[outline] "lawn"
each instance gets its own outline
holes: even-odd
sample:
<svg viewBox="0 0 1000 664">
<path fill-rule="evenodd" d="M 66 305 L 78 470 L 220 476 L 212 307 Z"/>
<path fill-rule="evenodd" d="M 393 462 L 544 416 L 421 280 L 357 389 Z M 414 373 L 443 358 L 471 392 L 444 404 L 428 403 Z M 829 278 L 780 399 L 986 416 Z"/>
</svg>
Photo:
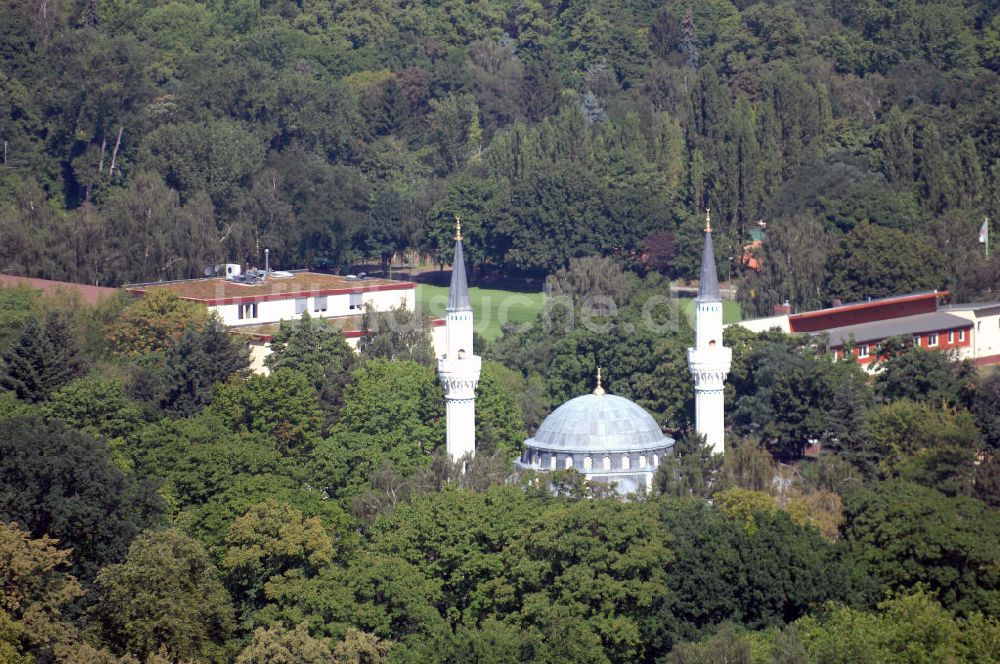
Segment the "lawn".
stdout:
<svg viewBox="0 0 1000 664">
<path fill-rule="evenodd" d="M 739 303 L 734 300 L 723 300 L 723 320 L 724 324 L 734 323 L 742 320 L 741 309 Z M 681 301 L 682 310 L 688 318 L 693 329 L 694 328 L 696 300 L 693 298 L 686 298 Z"/>
<path fill-rule="evenodd" d="M 471 287 L 469 291 L 475 319 L 475 330 L 486 339 L 491 341 L 497 338 L 501 331 L 501 325 L 505 323 L 519 323 L 533 321 L 542 307 L 544 295 L 540 292 L 522 292 Z M 448 297 L 448 287 L 418 284 L 416 290 L 416 299 L 418 311 L 434 318 L 444 318 Z"/>
</svg>

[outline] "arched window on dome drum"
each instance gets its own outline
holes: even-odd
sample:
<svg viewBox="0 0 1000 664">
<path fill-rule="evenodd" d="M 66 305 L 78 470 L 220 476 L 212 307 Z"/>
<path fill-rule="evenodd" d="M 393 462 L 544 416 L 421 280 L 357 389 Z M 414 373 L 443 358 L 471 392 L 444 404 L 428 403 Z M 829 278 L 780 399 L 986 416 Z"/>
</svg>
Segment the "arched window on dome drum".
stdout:
<svg viewBox="0 0 1000 664">
<path fill-rule="evenodd" d="M 551 454 L 549 459 L 550 463 L 549 465 L 551 470 L 556 470 L 557 466 L 557 457 L 555 454 Z"/>
<path fill-rule="evenodd" d="M 621 466 L 622 470 L 630 470 L 630 457 L 627 455 L 622 455 L 621 460 Z"/>
<path fill-rule="evenodd" d="M 565 469 L 569 469 L 573 468 L 573 457 L 570 455 L 565 458 L 565 462 L 564 467 Z"/>
<path fill-rule="evenodd" d="M 588 472 L 592 470 L 592 457 L 588 456 L 587 455 L 584 459 L 584 471 Z"/>
<path fill-rule="evenodd" d="M 658 455 L 654 454 L 653 453 L 652 460 L 654 469 L 658 467 L 659 458 Z"/>
<path fill-rule="evenodd" d="M 645 468 L 647 464 L 647 461 L 645 455 L 641 455 L 639 456 L 638 467 L 641 468 Z"/>
<path fill-rule="evenodd" d="M 610 456 L 604 456 L 603 461 L 603 468 L 606 472 L 611 470 L 611 464 L 612 464 Z"/>
</svg>

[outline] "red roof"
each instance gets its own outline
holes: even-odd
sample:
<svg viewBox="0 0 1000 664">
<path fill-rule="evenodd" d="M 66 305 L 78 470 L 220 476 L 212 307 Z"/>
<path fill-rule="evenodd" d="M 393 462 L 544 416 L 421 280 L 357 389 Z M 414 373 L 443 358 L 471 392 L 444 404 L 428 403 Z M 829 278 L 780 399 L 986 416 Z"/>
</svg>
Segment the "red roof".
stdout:
<svg viewBox="0 0 1000 664">
<path fill-rule="evenodd" d="M 69 292 L 76 293 L 85 304 L 95 304 L 102 298 L 116 293 L 118 289 L 112 288 L 34 278 L 20 277 L 12 275 L 0 274 L 0 287 L 16 287 L 21 286 L 41 291 L 47 294 L 52 294 L 60 292 Z"/>
</svg>

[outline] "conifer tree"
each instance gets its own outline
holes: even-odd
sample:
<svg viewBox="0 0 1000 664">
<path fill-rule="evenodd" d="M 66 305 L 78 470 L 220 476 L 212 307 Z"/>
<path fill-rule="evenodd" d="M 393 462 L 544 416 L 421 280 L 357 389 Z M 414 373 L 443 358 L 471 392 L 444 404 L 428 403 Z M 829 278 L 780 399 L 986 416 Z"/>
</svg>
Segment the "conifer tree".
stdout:
<svg viewBox="0 0 1000 664">
<path fill-rule="evenodd" d="M 213 385 L 226 380 L 232 374 L 245 372 L 249 365 L 249 357 L 245 345 L 232 336 L 218 319 L 212 318 L 200 329 L 190 325 L 175 345 L 168 350 L 163 376 L 163 393 L 161 404 L 163 408 L 189 416 L 211 401 Z"/>
<path fill-rule="evenodd" d="M 0 373 L 0 386 L 15 393 L 19 399 L 32 403 L 43 401 L 55 390 L 71 381 L 85 371 L 77 342 L 66 321 L 59 315 L 52 313 L 47 316 L 44 327 L 34 315 L 26 320 L 18 340 L 5 352 Z"/>
</svg>

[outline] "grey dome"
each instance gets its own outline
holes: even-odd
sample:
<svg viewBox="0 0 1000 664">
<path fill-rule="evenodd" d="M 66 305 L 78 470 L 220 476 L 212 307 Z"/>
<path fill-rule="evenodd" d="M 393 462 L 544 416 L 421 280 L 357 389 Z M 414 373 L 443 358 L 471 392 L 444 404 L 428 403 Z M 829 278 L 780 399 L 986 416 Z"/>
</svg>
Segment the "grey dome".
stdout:
<svg viewBox="0 0 1000 664">
<path fill-rule="evenodd" d="M 592 452 L 628 451 L 660 448 L 672 444 L 672 440 L 665 436 L 651 415 L 641 407 L 626 398 L 608 394 L 589 394 L 574 398 L 560 406 L 543 421 L 534 437 L 525 442 L 531 448 L 555 451 Z"/>
</svg>

